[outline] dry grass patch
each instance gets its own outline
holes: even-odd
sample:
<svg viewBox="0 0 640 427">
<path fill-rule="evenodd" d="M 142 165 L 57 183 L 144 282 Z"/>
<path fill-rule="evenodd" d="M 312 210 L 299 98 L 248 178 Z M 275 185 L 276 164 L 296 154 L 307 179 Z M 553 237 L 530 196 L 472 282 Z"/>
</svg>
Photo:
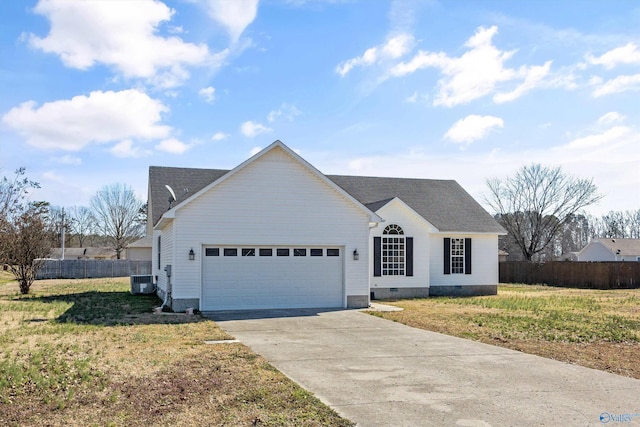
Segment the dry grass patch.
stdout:
<svg viewBox="0 0 640 427">
<path fill-rule="evenodd" d="M 231 339 L 214 322 L 197 316 L 151 314 L 151 308 L 160 303 L 154 296 L 133 296 L 128 293 L 128 278 L 73 281 L 40 281 L 35 283 L 29 296 L 20 295 L 16 283 L 0 283 L 0 426 L 133 426 L 162 425 L 192 426 L 201 425 L 237 426 L 348 426 L 352 425 L 280 373 L 241 343 L 208 345 L 203 341 Z"/>
<path fill-rule="evenodd" d="M 14 276 L 7 271 L 3 270 L 3 268 L 1 264 L 0 267 L 0 285 L 1 285 L 14 281 Z"/>
<path fill-rule="evenodd" d="M 387 303 L 405 308 L 400 312 L 376 312 L 371 314 L 420 328 L 488 343 L 640 379 L 640 290 L 597 290 L 571 289 L 524 285 L 501 285 L 497 296 L 458 298 L 436 298 L 405 300 Z"/>
</svg>

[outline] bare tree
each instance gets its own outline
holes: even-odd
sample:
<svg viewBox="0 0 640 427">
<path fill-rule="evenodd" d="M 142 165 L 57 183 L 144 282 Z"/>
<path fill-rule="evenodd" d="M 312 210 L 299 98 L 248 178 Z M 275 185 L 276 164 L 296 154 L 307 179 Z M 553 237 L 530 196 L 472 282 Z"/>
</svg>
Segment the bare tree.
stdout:
<svg viewBox="0 0 640 427">
<path fill-rule="evenodd" d="M 43 202 L 28 204 L 26 198 L 31 189 L 39 188 L 39 184 L 25 177 L 26 170 L 24 167 L 16 170 L 13 178 L 3 177 L 0 181 L 0 264 L 7 266 L 19 282 L 21 293 L 28 293 L 40 265 L 37 259 L 46 257 L 50 251 L 51 243 L 46 224 L 47 204 Z"/>
<path fill-rule="evenodd" d="M 491 193 L 485 197 L 486 203 L 499 214 L 499 221 L 514 240 L 526 260 L 532 260 L 536 254 L 541 253 L 555 239 L 562 228 L 579 210 L 596 202 L 602 198 L 592 180 L 574 178 L 563 173 L 560 167 L 545 167 L 539 164 L 533 164 L 519 169 L 514 176 L 503 181 L 496 179 L 487 179 L 486 183 Z"/>
<path fill-rule="evenodd" d="M 19 283 L 20 293 L 25 294 L 29 293 L 30 288 L 36 278 L 38 272 L 51 249 L 54 232 L 48 225 L 46 204 L 32 203 L 21 212 L 16 211 L 11 221 L 6 223 L 2 233 L 0 233 L 0 263 L 6 264 Z"/>
<path fill-rule="evenodd" d="M 640 209 L 636 210 L 626 211 L 626 217 L 627 225 L 629 232 L 629 237 L 631 238 L 640 239 Z"/>
<path fill-rule="evenodd" d="M 26 172 L 26 168 L 22 167 L 15 171 L 13 178 L 3 177 L 0 181 L 0 222 L 5 221 L 11 221 L 13 215 L 22 212 L 27 194 L 31 189 L 40 188 L 38 183 L 30 180 L 24 176 Z"/>
<path fill-rule="evenodd" d="M 71 232 L 78 242 L 78 247 L 84 247 L 85 239 L 92 234 L 95 230 L 96 219 L 92 212 L 88 207 L 82 206 L 75 206 L 69 209 L 69 215 Z"/>
<path fill-rule="evenodd" d="M 115 183 L 104 187 L 93 196 L 91 200 L 91 206 L 96 217 L 96 224 L 97 228 L 104 236 L 108 238 L 110 245 L 116 252 L 117 259 L 121 259 L 121 254 L 128 244 L 136 240 L 141 236 L 143 228 L 137 220 L 139 212 L 144 203 L 136 197 L 132 189 L 125 184 Z"/>
<path fill-rule="evenodd" d="M 55 231 L 56 235 L 56 239 L 54 245 L 61 246 L 63 234 L 65 239 L 65 247 L 70 247 L 69 243 L 71 239 L 71 233 L 73 220 L 62 207 L 56 206 L 49 206 L 48 209 L 47 219 L 49 228 Z M 62 232 L 64 227 L 64 233 Z"/>
<path fill-rule="evenodd" d="M 601 237 L 614 238 L 624 238 L 628 237 L 627 235 L 625 223 L 625 217 L 623 211 L 611 211 L 607 214 L 603 215 L 601 219 L 604 227 L 603 232 L 605 234 Z"/>
<path fill-rule="evenodd" d="M 594 217 L 590 218 L 591 230 L 591 238 L 640 238 L 640 208 L 639 210 L 621 211 L 610 211 L 600 217 Z"/>
</svg>

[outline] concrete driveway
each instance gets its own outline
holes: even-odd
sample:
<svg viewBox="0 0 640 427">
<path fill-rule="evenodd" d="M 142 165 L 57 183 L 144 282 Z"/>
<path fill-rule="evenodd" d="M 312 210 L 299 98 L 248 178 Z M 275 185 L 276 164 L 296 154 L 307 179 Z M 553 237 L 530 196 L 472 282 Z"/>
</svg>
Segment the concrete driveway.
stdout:
<svg viewBox="0 0 640 427">
<path fill-rule="evenodd" d="M 484 344 L 417 329 L 352 310 L 322 311 L 314 310 L 277 311 L 222 313 L 210 314 L 219 326 L 268 360 L 278 369 L 325 402 L 343 416 L 363 426 L 535 426 L 640 425 L 640 381 Z"/>
</svg>

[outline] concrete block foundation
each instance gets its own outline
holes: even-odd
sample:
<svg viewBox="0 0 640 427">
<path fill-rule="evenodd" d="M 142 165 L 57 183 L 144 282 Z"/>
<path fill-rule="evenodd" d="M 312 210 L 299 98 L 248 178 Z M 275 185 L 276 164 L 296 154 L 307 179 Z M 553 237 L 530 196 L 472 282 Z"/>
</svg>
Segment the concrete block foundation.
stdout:
<svg viewBox="0 0 640 427">
<path fill-rule="evenodd" d="M 372 300 L 377 299 L 393 299 L 416 298 L 420 298 L 429 297 L 430 295 L 429 287 L 421 287 L 419 288 L 372 288 L 370 292 Z"/>
</svg>

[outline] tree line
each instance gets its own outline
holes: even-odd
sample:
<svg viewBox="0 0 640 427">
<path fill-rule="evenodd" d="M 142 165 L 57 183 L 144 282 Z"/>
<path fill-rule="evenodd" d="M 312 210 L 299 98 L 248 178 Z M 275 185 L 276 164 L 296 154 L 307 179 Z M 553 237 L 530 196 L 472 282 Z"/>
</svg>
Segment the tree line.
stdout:
<svg viewBox="0 0 640 427">
<path fill-rule="evenodd" d="M 578 252 L 592 240 L 599 238 L 629 238 L 640 239 L 640 209 L 624 211 L 611 211 L 606 214 L 599 216 L 580 214 L 571 215 L 559 229 L 557 233 L 541 251 L 532 256 L 531 261 L 571 260 L 570 252 Z M 513 235 L 510 233 L 499 238 L 499 248 L 509 253 L 509 260 L 518 261 L 527 261 L 526 256 L 516 243 Z M 502 223 L 500 214 L 495 216 L 498 222 Z"/>
<path fill-rule="evenodd" d="M 53 206 L 49 208 L 49 220 L 51 227 L 57 230 L 56 235 L 59 247 L 62 242 L 62 235 L 64 230 L 64 242 L 66 248 L 77 247 L 108 247 L 116 251 L 116 258 L 120 259 L 128 245 L 145 235 L 147 204 L 138 199 L 130 188 L 124 184 L 116 183 L 104 187 L 91 198 L 89 207 L 85 206 L 74 206 L 67 208 Z"/>
<path fill-rule="evenodd" d="M 494 218 L 507 230 L 507 235 L 499 237 L 499 247 L 509 253 L 509 259 L 527 261 L 548 261 L 556 259 L 564 254 L 581 250 L 591 240 L 597 238 L 640 238 L 640 210 L 620 211 L 611 211 L 607 214 L 597 217 L 581 213 L 583 209 L 601 200 L 603 195 L 598 192 L 597 188 L 591 179 L 579 179 L 564 173 L 560 167 L 546 167 L 539 164 L 533 164 L 519 168 L 515 175 L 503 180 L 488 178 L 486 182 L 489 192 L 484 201 L 496 212 Z"/>
<path fill-rule="evenodd" d="M 146 220 L 146 205 L 136 197 L 132 189 L 128 185 L 118 183 L 104 186 L 91 198 L 90 207 L 74 207 L 66 210 L 51 206 L 47 201 L 31 201 L 28 196 L 33 190 L 41 187 L 38 183 L 27 178 L 25 168 L 19 168 L 12 177 L 3 177 L 0 181 L 0 264 L 11 271 L 18 282 L 22 293 L 27 294 L 44 260 L 50 256 L 51 248 L 62 246 L 63 238 L 67 248 L 75 238 L 80 248 L 85 243 L 98 241 L 115 250 L 119 260 L 128 244 L 144 235 Z"/>
</svg>

